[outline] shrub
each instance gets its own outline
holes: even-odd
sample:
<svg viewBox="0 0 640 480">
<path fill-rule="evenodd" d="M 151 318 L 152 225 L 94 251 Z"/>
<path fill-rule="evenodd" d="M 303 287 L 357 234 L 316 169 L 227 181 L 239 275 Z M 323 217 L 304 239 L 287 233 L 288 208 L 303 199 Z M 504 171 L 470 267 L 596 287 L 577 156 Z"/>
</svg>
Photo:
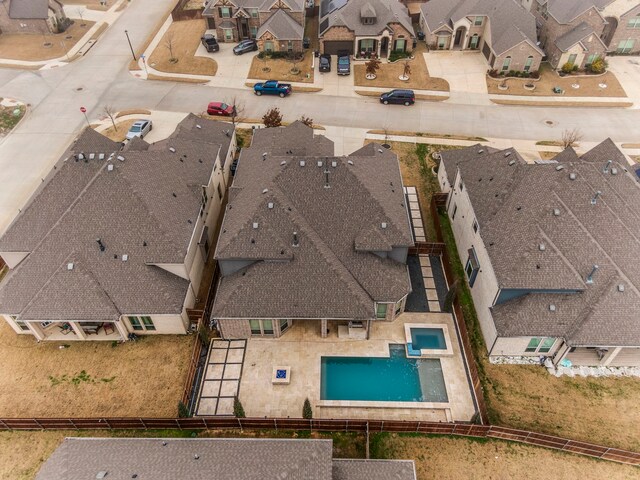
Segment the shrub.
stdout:
<svg viewBox="0 0 640 480">
<path fill-rule="evenodd" d="M 178 414 L 179 418 L 186 418 L 190 417 L 190 413 L 186 405 L 181 401 L 179 401 L 178 404 Z"/>
<path fill-rule="evenodd" d="M 516 73 L 516 71 L 514 70 L 509 70 L 507 76 L 512 77 L 514 77 Z"/>
<path fill-rule="evenodd" d="M 393 51 L 389 56 L 389 62 L 394 62 L 401 59 L 408 58 L 410 57 L 410 53 L 406 52 L 398 51 Z"/>
<path fill-rule="evenodd" d="M 274 107 L 267 111 L 262 118 L 263 124 L 268 128 L 278 127 L 282 125 L 282 121 L 283 117 L 278 108 Z"/>
<path fill-rule="evenodd" d="M 312 408 L 310 402 L 308 398 L 306 398 L 303 405 L 302 415 L 304 419 L 312 419 L 313 417 Z"/>
<path fill-rule="evenodd" d="M 366 69 L 366 74 L 371 75 L 375 75 L 379 68 L 380 68 L 381 62 L 380 60 L 374 57 L 369 60 L 365 65 Z"/>
<path fill-rule="evenodd" d="M 495 78 L 498 77 L 498 73 L 497 69 L 489 69 L 487 73 L 491 78 Z"/>
<path fill-rule="evenodd" d="M 598 74 L 604 73 L 605 72 L 608 65 L 607 64 L 605 60 L 601 57 L 598 57 L 593 60 L 593 62 L 589 65 L 588 69 L 591 73 Z"/>
<path fill-rule="evenodd" d="M 302 116 L 298 120 L 307 126 L 313 128 L 313 119 L 309 117 L 305 117 L 304 115 L 300 115 Z"/>
<path fill-rule="evenodd" d="M 530 78 L 536 79 L 540 78 L 540 74 L 539 71 L 535 70 L 536 71 L 531 71 L 529 74 Z"/>
<path fill-rule="evenodd" d="M 574 71 L 574 64 L 570 62 L 566 62 L 561 68 L 561 71 L 564 73 L 568 74 Z"/>
<path fill-rule="evenodd" d="M 246 416 L 244 409 L 238 397 L 236 397 L 238 396 L 234 397 L 233 412 L 235 417 L 238 418 L 245 418 Z"/>
</svg>

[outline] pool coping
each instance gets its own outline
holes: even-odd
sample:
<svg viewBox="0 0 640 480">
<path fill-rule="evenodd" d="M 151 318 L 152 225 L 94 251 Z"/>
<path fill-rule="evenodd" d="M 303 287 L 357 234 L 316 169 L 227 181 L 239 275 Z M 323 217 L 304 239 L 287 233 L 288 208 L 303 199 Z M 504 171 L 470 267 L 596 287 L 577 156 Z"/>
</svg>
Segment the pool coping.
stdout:
<svg viewBox="0 0 640 480">
<path fill-rule="evenodd" d="M 404 323 L 407 354 L 407 358 L 416 358 L 450 356 L 454 355 L 452 343 L 447 324 L 419 323 Z M 412 344 L 411 328 L 438 328 L 442 330 L 445 338 L 446 349 L 420 349 L 421 354 L 420 356 L 414 355 L 409 355 L 408 349 L 408 345 Z"/>
</svg>

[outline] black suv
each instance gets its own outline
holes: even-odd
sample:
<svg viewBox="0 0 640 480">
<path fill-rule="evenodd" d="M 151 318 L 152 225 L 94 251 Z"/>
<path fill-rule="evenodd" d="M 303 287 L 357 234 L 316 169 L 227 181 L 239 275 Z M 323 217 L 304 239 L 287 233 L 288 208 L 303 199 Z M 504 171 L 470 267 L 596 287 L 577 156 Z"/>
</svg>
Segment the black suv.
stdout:
<svg viewBox="0 0 640 480">
<path fill-rule="evenodd" d="M 322 54 L 319 58 L 319 71 L 322 72 L 330 72 L 331 70 L 331 55 L 327 54 Z"/>
<path fill-rule="evenodd" d="M 248 40 L 243 40 L 237 45 L 233 49 L 234 54 L 238 55 L 249 52 L 258 50 L 258 46 L 256 40 L 250 39 L 246 39 Z"/>
<path fill-rule="evenodd" d="M 218 43 L 215 37 L 211 34 L 206 34 L 201 37 L 201 42 L 207 51 L 208 52 L 216 52 L 220 50 L 219 44 Z"/>
<path fill-rule="evenodd" d="M 411 105 L 415 103 L 415 95 L 413 90 L 406 90 L 396 89 L 388 92 L 383 93 L 380 97 L 380 102 L 386 105 L 389 104 L 403 104 L 407 106 Z"/>
</svg>

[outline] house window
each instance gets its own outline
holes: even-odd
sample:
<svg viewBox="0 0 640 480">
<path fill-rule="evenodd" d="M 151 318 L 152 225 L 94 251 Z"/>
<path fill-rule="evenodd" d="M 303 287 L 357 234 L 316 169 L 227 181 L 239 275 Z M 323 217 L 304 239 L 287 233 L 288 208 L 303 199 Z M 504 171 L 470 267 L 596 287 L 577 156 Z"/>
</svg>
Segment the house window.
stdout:
<svg viewBox="0 0 640 480">
<path fill-rule="evenodd" d="M 468 258 L 467 262 L 465 266 L 465 272 L 467 276 L 469 282 L 469 286 L 473 287 L 480 267 L 477 258 L 476 253 L 473 247 L 468 250 Z"/>
<path fill-rule="evenodd" d="M 504 59 L 502 67 L 502 71 L 508 71 L 510 66 L 511 60 L 511 56 L 508 56 Z"/>
<path fill-rule="evenodd" d="M 382 319 L 386 318 L 387 308 L 387 304 L 382 303 L 378 303 L 377 305 L 376 303 L 376 318 L 381 319 Z"/>
<path fill-rule="evenodd" d="M 471 38 L 469 44 L 469 48 L 472 49 L 478 49 L 479 39 L 480 38 L 478 34 L 474 34 Z"/>
<path fill-rule="evenodd" d="M 624 40 L 620 41 L 616 50 L 617 53 L 628 53 L 633 49 L 635 41 L 634 39 L 626 39 L 628 40 Z"/>
<path fill-rule="evenodd" d="M 251 8 L 253 9 L 249 9 L 250 14 L 252 18 L 258 18 L 258 9 L 256 8 Z"/>
<path fill-rule="evenodd" d="M 230 18 L 231 16 L 231 8 L 229 7 L 219 7 L 219 13 L 220 17 L 225 18 Z"/>
<path fill-rule="evenodd" d="M 477 220 L 474 219 L 472 226 L 474 233 L 477 233 L 478 229 L 478 224 Z"/>
<path fill-rule="evenodd" d="M 258 31 L 257 27 L 253 26 L 251 26 L 250 29 L 250 36 L 255 39 L 257 36 L 257 31 Z"/>
<path fill-rule="evenodd" d="M 628 23 L 628 27 L 631 28 L 640 28 L 640 16 L 639 16 L 629 19 Z"/>
<path fill-rule="evenodd" d="M 251 333 L 253 335 L 260 335 L 262 334 L 260 321 L 258 320 L 249 320 Z"/>
<path fill-rule="evenodd" d="M 142 316 L 138 317 L 134 316 L 128 316 L 127 318 L 131 326 L 134 331 L 155 331 L 156 328 L 151 318 L 147 316 Z"/>
<path fill-rule="evenodd" d="M 533 63 L 533 56 L 528 56 L 525 62 L 525 64 L 523 70 L 526 72 L 530 71 L 531 68 Z"/>
<path fill-rule="evenodd" d="M 287 43 L 287 50 L 288 52 L 292 52 L 293 50 L 293 41 L 289 40 Z"/>
<path fill-rule="evenodd" d="M 406 40 L 404 39 L 399 39 L 395 41 L 395 44 L 394 51 L 399 51 L 404 52 L 406 47 Z"/>
<path fill-rule="evenodd" d="M 525 350 L 525 352 L 530 353 L 548 353 L 552 348 L 556 340 L 553 338 L 537 338 L 535 337 L 530 340 L 528 345 Z"/>
<path fill-rule="evenodd" d="M 262 320 L 263 334 L 266 335 L 272 335 L 274 334 L 273 321 L 271 320 Z"/>
<path fill-rule="evenodd" d="M 375 22 L 375 18 L 373 17 L 362 17 L 362 23 L 365 25 L 373 25 Z"/>
<path fill-rule="evenodd" d="M 273 320 L 249 320 L 251 334 L 255 336 L 274 336 Z"/>
<path fill-rule="evenodd" d="M 274 46 L 272 41 L 265 41 L 264 44 L 264 51 L 271 52 L 273 51 Z"/>
<path fill-rule="evenodd" d="M 225 40 L 226 41 L 232 41 L 233 39 L 233 33 L 232 29 L 223 29 Z"/>
<path fill-rule="evenodd" d="M 41 327 L 44 328 L 45 328 L 49 326 L 54 322 L 51 321 L 43 321 L 45 322 L 40 322 Z"/>
<path fill-rule="evenodd" d="M 17 321 L 17 316 L 11 315 L 10 317 L 22 331 L 29 331 L 29 328 L 26 322 L 18 320 Z"/>
<path fill-rule="evenodd" d="M 362 39 L 364 40 L 360 40 L 360 51 L 363 52 L 372 52 L 374 49 L 374 39 Z"/>
<path fill-rule="evenodd" d="M 289 320 L 282 320 L 282 318 L 279 322 L 280 333 L 282 334 L 283 333 L 290 328 L 290 324 Z"/>
<path fill-rule="evenodd" d="M 476 16 L 474 20 L 474 25 L 477 26 L 481 26 L 483 23 L 484 16 Z"/>
<path fill-rule="evenodd" d="M 572 65 L 576 65 L 575 64 L 577 58 L 577 54 L 570 54 L 568 60 L 567 64 L 568 63 Z"/>
<path fill-rule="evenodd" d="M 438 36 L 437 44 L 437 48 L 440 49 L 444 49 L 446 45 L 446 41 L 447 37 L 443 36 Z"/>
<path fill-rule="evenodd" d="M 452 222 L 454 220 L 457 212 L 457 206 L 455 203 L 454 206 L 451 218 L 452 218 Z"/>
<path fill-rule="evenodd" d="M 588 56 L 586 62 L 585 61 L 585 66 L 589 66 L 600 56 L 597 54 L 592 54 Z"/>
</svg>

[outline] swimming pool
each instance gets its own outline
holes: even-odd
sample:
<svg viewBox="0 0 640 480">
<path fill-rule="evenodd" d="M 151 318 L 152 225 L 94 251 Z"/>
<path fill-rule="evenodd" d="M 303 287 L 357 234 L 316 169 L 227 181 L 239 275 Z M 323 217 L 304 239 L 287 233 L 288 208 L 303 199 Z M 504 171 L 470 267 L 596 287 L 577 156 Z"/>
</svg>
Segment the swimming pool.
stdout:
<svg viewBox="0 0 640 480">
<path fill-rule="evenodd" d="M 410 328 L 411 336 L 411 343 L 414 349 L 421 350 L 423 349 L 428 350 L 446 350 L 447 348 L 444 332 L 442 328 Z"/>
<path fill-rule="evenodd" d="M 388 402 L 448 402 L 445 384 L 440 359 L 407 358 L 405 354 L 405 345 L 389 345 L 390 357 L 321 357 L 321 400 L 375 401 Z"/>
</svg>

